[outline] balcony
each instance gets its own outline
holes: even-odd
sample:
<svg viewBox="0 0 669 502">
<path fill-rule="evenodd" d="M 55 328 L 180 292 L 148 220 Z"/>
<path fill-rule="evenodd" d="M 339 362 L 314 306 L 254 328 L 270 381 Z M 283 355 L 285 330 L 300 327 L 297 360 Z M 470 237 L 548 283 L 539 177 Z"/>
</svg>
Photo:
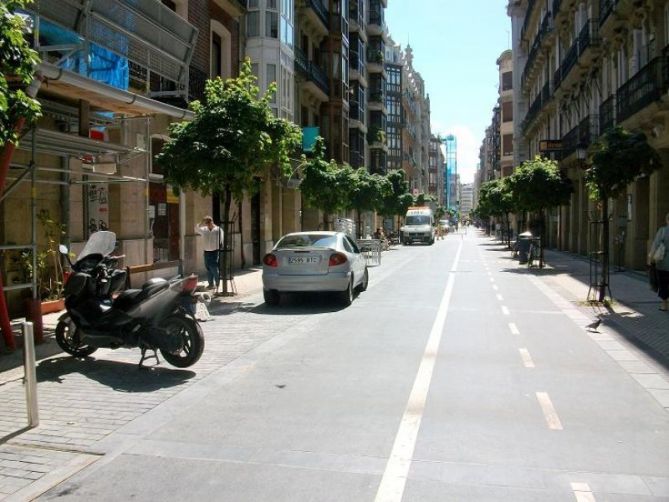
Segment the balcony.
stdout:
<svg viewBox="0 0 669 502">
<path fill-rule="evenodd" d="M 571 70 L 575 67 L 578 60 L 578 41 L 571 46 L 562 62 L 560 66 L 561 82 L 567 79 Z"/>
<path fill-rule="evenodd" d="M 305 79 L 304 87 L 322 101 L 327 101 L 329 94 L 329 85 L 327 75 L 323 69 L 311 61 L 309 61 L 303 51 L 299 48 L 295 46 L 294 51 L 295 55 L 294 66 L 295 71 Z"/>
<path fill-rule="evenodd" d="M 537 0 L 529 0 L 523 24 L 521 31 L 521 39 L 524 39 L 526 34 L 529 27 L 529 22 L 533 14 L 534 8 Z"/>
<path fill-rule="evenodd" d="M 383 73 L 384 69 L 384 56 L 383 45 L 372 45 L 370 44 L 367 48 L 367 57 L 368 69 L 369 73 Z"/>
<path fill-rule="evenodd" d="M 579 34 L 578 41 L 578 55 L 579 59 L 582 59 L 584 54 L 588 48 L 598 46 L 600 42 L 598 34 L 598 27 L 599 23 L 595 20 L 590 19 L 586 23 Z"/>
<path fill-rule="evenodd" d="M 596 115 L 589 115 L 582 119 L 580 123 L 566 134 L 562 138 L 562 156 L 565 158 L 576 152 L 577 149 L 587 149 L 593 140 L 598 137 L 599 119 Z"/>
<path fill-rule="evenodd" d="M 544 41 L 546 40 L 553 31 L 553 20 L 550 12 L 545 15 L 538 32 L 535 37 L 529 51 L 527 61 L 524 68 L 521 83 L 523 89 L 526 89 L 530 83 L 530 78 L 534 68 L 535 63 L 541 53 Z"/>
<path fill-rule="evenodd" d="M 376 6 L 370 6 L 369 20 L 368 29 L 369 34 L 373 36 L 379 36 L 383 35 L 385 29 L 384 10 L 381 6 L 377 4 Z"/>
<path fill-rule="evenodd" d="M 355 52 L 351 52 L 350 55 L 351 58 L 350 63 L 350 80 L 356 80 L 360 82 L 363 86 L 367 87 L 367 68 L 364 59 L 361 59 L 359 53 Z"/>
<path fill-rule="evenodd" d="M 351 0 L 349 11 L 350 32 L 358 32 L 361 38 L 366 37 L 366 23 L 364 7 L 366 1 L 362 0 Z"/>
<path fill-rule="evenodd" d="M 197 29 L 161 3 L 153 0 L 122 1 L 118 0 L 94 0 L 71 2 L 59 0 L 38 0 L 27 5 L 27 10 L 35 17 L 35 22 L 42 25 L 40 54 L 45 63 L 50 63 L 88 78 L 126 91 L 130 83 L 150 93 L 151 98 L 167 97 L 185 101 L 188 95 L 189 66 L 197 35 Z M 73 92 L 54 80 L 50 85 L 50 91 L 65 95 Z M 164 90 L 151 93 L 151 88 Z M 103 65 L 106 71 L 96 71 Z M 132 67 L 132 76 L 128 67 Z M 143 79 L 143 85 L 137 81 Z"/>
<path fill-rule="evenodd" d="M 613 94 L 600 105 L 599 112 L 599 131 L 604 132 L 615 126 L 615 122 L 616 96 L 617 95 Z"/>
<path fill-rule="evenodd" d="M 304 0 L 304 5 L 306 9 L 306 13 L 308 16 L 310 15 L 317 20 L 321 25 L 323 29 L 327 32 L 329 24 L 329 13 L 327 7 L 323 4 L 322 0 Z"/>
<path fill-rule="evenodd" d="M 599 9 L 600 17 L 599 24 L 600 26 L 604 25 L 608 18 L 615 8 L 619 0 L 599 0 Z"/>
<path fill-rule="evenodd" d="M 659 100 L 669 87 L 667 58 L 666 49 L 663 56 L 654 59 L 639 71 L 629 80 L 619 88 L 617 93 L 616 116 L 618 123 L 620 123 L 654 102 Z"/>
</svg>

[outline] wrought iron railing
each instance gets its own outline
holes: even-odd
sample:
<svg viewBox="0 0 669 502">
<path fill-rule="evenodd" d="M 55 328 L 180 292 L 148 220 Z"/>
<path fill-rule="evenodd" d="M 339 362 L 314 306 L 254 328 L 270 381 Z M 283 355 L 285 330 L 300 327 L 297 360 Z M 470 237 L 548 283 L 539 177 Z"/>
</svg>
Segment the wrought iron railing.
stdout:
<svg viewBox="0 0 669 502">
<path fill-rule="evenodd" d="M 575 41 L 567 52 L 561 64 L 560 68 L 561 72 L 562 80 L 565 80 L 578 61 L 578 43 Z"/>
<path fill-rule="evenodd" d="M 651 61 L 618 89 L 617 95 L 616 114 L 618 122 L 621 122 L 660 98 L 667 91 L 668 83 L 665 77 L 666 66 L 665 57 L 658 57 Z"/>
<path fill-rule="evenodd" d="M 533 13 L 534 7 L 536 3 L 536 0 L 529 0 L 523 24 L 521 31 L 521 40 L 527 34 L 527 30 L 529 26 L 529 21 Z"/>
<path fill-rule="evenodd" d="M 316 13 L 318 18 L 321 20 L 325 27 L 328 27 L 329 23 L 328 24 L 329 14 L 327 7 L 323 4 L 322 0 L 306 0 L 307 7 L 312 9 Z"/>
<path fill-rule="evenodd" d="M 294 61 L 294 66 L 295 70 L 309 81 L 314 82 L 324 93 L 329 95 L 329 84 L 327 75 L 323 69 L 313 62 L 308 60 L 304 52 L 299 48 L 295 46 L 294 51 L 295 56 Z"/>
<path fill-rule="evenodd" d="M 619 0 L 600 0 L 599 5 L 599 16 L 600 14 L 599 25 L 601 26 L 605 23 L 608 18 L 613 11 L 615 7 Z"/>
<path fill-rule="evenodd" d="M 616 95 L 612 94 L 609 98 L 602 102 L 599 108 L 599 129 L 602 133 L 611 128 L 615 125 L 615 121 Z"/>
<path fill-rule="evenodd" d="M 577 125 L 562 137 L 562 153 L 565 158 L 575 152 L 579 145 L 579 126 Z"/>
<path fill-rule="evenodd" d="M 598 27 L 598 21 L 591 19 L 586 22 L 579 35 L 578 40 L 578 54 L 580 58 L 588 47 L 597 45 L 599 44 Z"/>
</svg>

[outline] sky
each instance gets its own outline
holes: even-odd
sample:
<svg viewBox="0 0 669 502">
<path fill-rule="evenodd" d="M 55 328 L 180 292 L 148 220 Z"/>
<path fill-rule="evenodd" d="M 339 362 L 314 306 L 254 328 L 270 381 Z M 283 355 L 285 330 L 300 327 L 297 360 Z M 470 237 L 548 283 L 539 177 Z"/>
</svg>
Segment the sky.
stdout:
<svg viewBox="0 0 669 502">
<path fill-rule="evenodd" d="M 492 110 L 496 103 L 498 95 L 499 76 L 496 60 L 503 51 L 510 48 L 511 32 L 511 22 L 506 13 L 507 0 L 389 0 L 386 12 L 386 22 L 392 38 L 403 47 L 410 43 L 414 56 L 414 67 L 424 78 L 431 102 L 431 125 L 433 134 L 454 134 L 458 140 L 458 168 L 463 184 L 473 181 L 478 159 L 479 151 L 485 132 L 492 119 Z"/>
</svg>

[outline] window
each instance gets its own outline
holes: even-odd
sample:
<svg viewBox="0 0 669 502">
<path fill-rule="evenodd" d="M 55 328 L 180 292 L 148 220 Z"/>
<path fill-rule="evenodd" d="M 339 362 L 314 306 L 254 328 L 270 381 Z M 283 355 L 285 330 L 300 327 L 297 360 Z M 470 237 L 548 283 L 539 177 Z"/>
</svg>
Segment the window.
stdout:
<svg viewBox="0 0 669 502">
<path fill-rule="evenodd" d="M 212 33 L 211 52 L 211 77 L 222 76 L 222 42 L 221 38 L 216 32 Z"/>
<path fill-rule="evenodd" d="M 513 102 L 511 101 L 507 101 L 502 103 L 502 122 L 509 122 L 513 121 Z"/>
<path fill-rule="evenodd" d="M 247 13 L 247 37 L 256 37 L 260 36 L 260 13 L 257 11 L 251 11 Z"/>
<path fill-rule="evenodd" d="M 269 38 L 278 38 L 279 35 L 278 30 L 278 13 L 274 12 L 266 11 L 265 14 L 265 36 Z"/>
<path fill-rule="evenodd" d="M 513 88 L 512 76 L 512 72 L 510 71 L 508 72 L 504 72 L 502 75 L 502 91 L 512 90 Z"/>
<path fill-rule="evenodd" d="M 513 155 L 513 135 L 511 134 L 507 134 L 503 136 L 502 143 L 502 155 L 505 156 Z"/>
</svg>

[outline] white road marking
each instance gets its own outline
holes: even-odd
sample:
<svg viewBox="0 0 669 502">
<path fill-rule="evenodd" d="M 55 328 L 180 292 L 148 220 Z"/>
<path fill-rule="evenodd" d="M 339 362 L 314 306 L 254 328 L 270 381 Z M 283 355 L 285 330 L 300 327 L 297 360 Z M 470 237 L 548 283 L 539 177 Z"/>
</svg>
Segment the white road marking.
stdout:
<svg viewBox="0 0 669 502">
<path fill-rule="evenodd" d="M 497 300 L 502 301 L 503 301 L 503 298 L 501 294 L 497 294 L 496 296 Z"/>
<path fill-rule="evenodd" d="M 498 289 L 499 289 L 497 285 L 494 285 L 492 286 L 493 290 L 498 291 Z"/>
<path fill-rule="evenodd" d="M 528 350 L 525 348 L 520 348 L 519 350 L 523 363 L 526 368 L 535 368 L 535 365 Z"/>
<path fill-rule="evenodd" d="M 490 280 L 491 283 L 494 283 L 495 281 L 495 279 L 491 277 Z"/>
<path fill-rule="evenodd" d="M 586 483 L 576 483 L 572 482 L 571 487 L 577 502 L 597 502 L 588 484 Z"/>
<path fill-rule="evenodd" d="M 510 315 L 510 311 L 509 310 L 506 306 L 502 306 L 501 308 L 503 315 L 508 316 Z"/>
<path fill-rule="evenodd" d="M 375 498 L 375 502 L 400 502 L 403 496 L 410 467 L 430 385 L 441 339 L 444 331 L 444 327 L 453 290 L 456 271 L 463 245 L 460 243 L 456 254 L 442 299 L 411 391 L 384 473 Z"/>
<path fill-rule="evenodd" d="M 512 334 L 517 335 L 521 334 L 520 333 L 515 323 L 509 323 L 508 325 L 510 330 Z"/>
<path fill-rule="evenodd" d="M 560 420 L 547 392 L 537 392 L 536 395 L 538 401 L 541 407 L 549 429 L 554 430 L 563 430 L 563 428 Z"/>
</svg>

